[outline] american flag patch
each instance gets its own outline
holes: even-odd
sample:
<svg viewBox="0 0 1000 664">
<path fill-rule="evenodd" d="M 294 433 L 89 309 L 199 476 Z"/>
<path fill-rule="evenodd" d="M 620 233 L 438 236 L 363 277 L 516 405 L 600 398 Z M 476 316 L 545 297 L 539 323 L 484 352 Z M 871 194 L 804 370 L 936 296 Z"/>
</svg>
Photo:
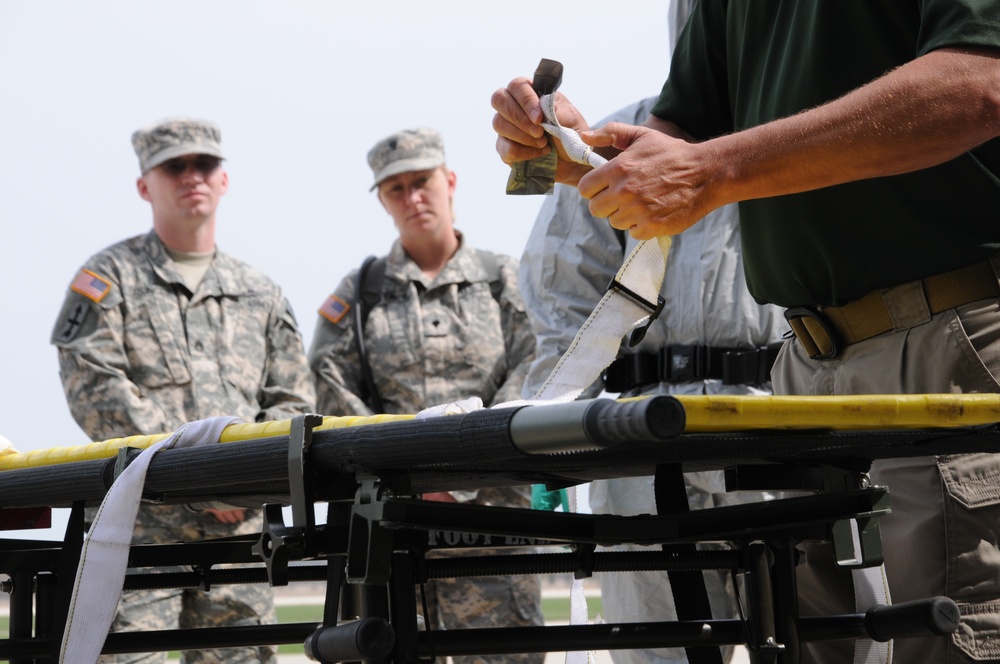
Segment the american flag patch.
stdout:
<svg viewBox="0 0 1000 664">
<path fill-rule="evenodd" d="M 339 298 L 335 295 L 330 295 L 319 309 L 318 313 L 323 316 L 331 322 L 337 324 L 350 309 L 350 305 Z"/>
<path fill-rule="evenodd" d="M 101 301 L 111 289 L 111 283 L 96 274 L 85 269 L 83 269 L 70 286 L 71 290 L 83 295 L 96 303 Z"/>
</svg>

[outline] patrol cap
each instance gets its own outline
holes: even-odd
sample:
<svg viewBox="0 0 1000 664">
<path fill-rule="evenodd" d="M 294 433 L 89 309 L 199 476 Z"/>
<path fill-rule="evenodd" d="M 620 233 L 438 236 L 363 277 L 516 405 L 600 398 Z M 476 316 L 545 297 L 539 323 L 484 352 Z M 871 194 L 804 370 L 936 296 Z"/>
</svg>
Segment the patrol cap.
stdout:
<svg viewBox="0 0 1000 664">
<path fill-rule="evenodd" d="M 141 173 L 145 173 L 166 161 L 177 157 L 192 154 L 202 154 L 222 158 L 221 145 L 221 131 L 215 123 L 183 117 L 174 117 L 165 119 L 137 130 L 132 135 L 131 141 L 139 161 Z"/>
<path fill-rule="evenodd" d="M 380 182 L 389 177 L 400 173 L 437 168 L 445 163 L 444 143 L 442 137 L 437 131 L 427 128 L 416 128 L 397 132 L 379 141 L 368 153 L 367 158 L 374 175 L 374 183 L 370 190 L 374 190 Z"/>
</svg>

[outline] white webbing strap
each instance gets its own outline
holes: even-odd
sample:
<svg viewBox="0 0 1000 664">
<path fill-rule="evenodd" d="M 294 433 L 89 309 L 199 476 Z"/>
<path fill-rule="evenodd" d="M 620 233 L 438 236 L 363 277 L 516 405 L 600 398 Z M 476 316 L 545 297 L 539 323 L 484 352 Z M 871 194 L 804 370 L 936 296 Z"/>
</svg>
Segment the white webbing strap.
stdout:
<svg viewBox="0 0 1000 664">
<path fill-rule="evenodd" d="M 585 625 L 589 623 L 589 613 L 582 579 L 574 578 L 571 585 L 570 596 L 570 625 Z M 565 664 L 588 664 L 591 660 L 591 652 L 587 651 L 566 651 Z"/>
<path fill-rule="evenodd" d="M 573 161 L 596 168 L 606 163 L 607 159 L 593 152 L 592 148 L 584 143 L 579 135 L 575 130 L 563 127 L 558 121 L 555 110 L 555 95 L 543 95 L 539 100 L 544 114 L 548 122 L 542 123 L 542 127 L 550 134 L 559 139 L 568 155 Z"/>
<path fill-rule="evenodd" d="M 594 383 L 617 356 L 624 336 L 641 325 L 648 325 L 659 312 L 660 295 L 671 241 L 668 236 L 652 241 L 640 242 L 626 258 L 608 290 L 583 325 L 558 363 L 530 402 L 536 403 L 573 401 L 588 387 Z M 556 116 L 553 95 L 544 95 L 539 99 L 547 122 L 542 124 L 545 130 L 559 139 L 570 158 L 577 162 L 597 167 L 608 161 L 585 145 L 575 130 L 561 126 Z"/>
<path fill-rule="evenodd" d="M 585 625 L 589 623 L 589 612 L 583 583 L 583 579 L 574 578 L 571 585 L 570 596 L 570 625 Z M 566 651 L 565 664 L 592 664 L 597 659 L 593 652 L 587 651 Z M 568 504 L 570 513 L 577 513 L 577 493 L 575 485 L 567 489 Z"/>
<path fill-rule="evenodd" d="M 575 400 L 584 390 L 595 382 L 616 357 L 620 349 L 623 338 L 633 330 L 649 323 L 658 302 L 671 241 L 668 236 L 653 240 L 640 242 L 624 261 L 613 282 L 616 286 L 607 291 L 576 335 L 567 350 L 531 400 L 533 402 L 567 402 Z"/>
<path fill-rule="evenodd" d="M 112 624 L 123 587 L 131 540 L 148 467 L 153 455 L 163 449 L 218 443 L 223 430 L 231 424 L 244 421 L 234 417 L 216 417 L 184 424 L 168 438 L 148 447 L 137 456 L 115 480 L 102 502 L 83 546 L 60 650 L 59 662 L 76 664 L 96 662 Z"/>
<path fill-rule="evenodd" d="M 659 312 L 660 293 L 671 241 L 666 237 L 650 242 L 640 242 L 626 258 L 608 290 L 578 332 L 568 348 L 534 396 L 521 404 L 532 405 L 573 401 L 588 387 L 594 383 L 617 356 L 624 336 L 641 325 L 648 325 Z M 575 161 L 597 167 L 607 161 L 585 145 L 574 130 L 562 127 L 556 118 L 553 95 L 544 95 L 540 101 L 547 120 L 542 126 L 561 141 L 568 155 Z M 574 578 L 570 593 L 570 625 L 582 625 L 589 623 L 589 613 L 582 579 Z M 566 651 L 565 664 L 589 664 L 593 654 L 586 651 Z M 576 512 L 576 493 L 571 491 L 571 511 Z"/>
<path fill-rule="evenodd" d="M 884 564 L 876 567 L 856 568 L 852 570 L 856 611 L 861 614 L 876 605 L 890 605 L 891 599 Z M 854 664 L 889 664 L 892 659 L 892 641 L 880 642 L 864 638 L 855 640 L 855 649 Z M 861 559 L 861 545 L 858 524 L 854 521 L 851 530 L 856 559 Z"/>
<path fill-rule="evenodd" d="M 588 387 L 594 383 L 617 356 L 624 337 L 634 330 L 652 322 L 662 307 L 661 290 L 671 241 L 668 236 L 652 241 L 640 242 L 626 258 L 607 291 L 576 335 L 569 347 L 537 392 L 527 403 L 532 404 L 574 401 Z M 607 161 L 592 151 L 573 130 L 562 127 L 557 120 L 554 107 L 554 97 L 547 95 L 540 100 L 548 122 L 542 125 L 546 130 L 560 139 L 568 155 L 575 161 L 597 167 Z M 580 625 L 589 623 L 589 613 L 582 579 L 573 579 L 570 596 L 571 608 L 570 625 Z M 592 653 L 585 651 L 567 651 L 565 664 L 587 664 L 596 659 Z M 571 511 L 576 512 L 576 492 L 571 491 Z"/>
</svg>

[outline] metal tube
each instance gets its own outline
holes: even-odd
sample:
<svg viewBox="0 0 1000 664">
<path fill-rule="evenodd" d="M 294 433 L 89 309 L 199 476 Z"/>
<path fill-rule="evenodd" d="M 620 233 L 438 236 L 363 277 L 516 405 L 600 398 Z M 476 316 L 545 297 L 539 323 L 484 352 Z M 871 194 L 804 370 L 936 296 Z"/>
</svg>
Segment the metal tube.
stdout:
<svg viewBox="0 0 1000 664">
<path fill-rule="evenodd" d="M 436 657 L 463 655 L 511 654 L 515 653 L 630 649 L 643 648 L 682 647 L 686 645 L 717 646 L 742 644 L 744 636 L 743 625 L 739 620 L 713 620 L 709 621 L 632 623 L 590 625 L 473 629 L 434 631 L 432 638 L 425 632 L 419 632 L 420 657 L 429 657 L 428 639 L 433 638 L 434 652 Z"/>
</svg>

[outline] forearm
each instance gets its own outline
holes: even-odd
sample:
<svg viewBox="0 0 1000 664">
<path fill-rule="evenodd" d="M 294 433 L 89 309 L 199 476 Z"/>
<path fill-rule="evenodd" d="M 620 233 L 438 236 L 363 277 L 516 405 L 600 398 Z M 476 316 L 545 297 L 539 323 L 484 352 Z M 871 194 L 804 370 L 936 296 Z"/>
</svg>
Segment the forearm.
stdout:
<svg viewBox="0 0 1000 664">
<path fill-rule="evenodd" d="M 319 413 L 328 416 L 366 416 L 374 414 L 359 396 L 363 390 L 363 379 L 361 373 L 361 362 L 352 327 L 345 320 L 335 325 L 319 315 L 312 343 L 307 356 L 316 391 L 316 407 Z M 353 285 L 345 289 L 343 282 L 336 292 L 343 300 L 349 302 L 354 300 Z"/>
<path fill-rule="evenodd" d="M 316 402 L 319 413 L 328 416 L 369 416 L 374 414 L 359 395 L 361 391 L 360 382 L 347 373 L 346 367 L 342 367 L 328 354 L 323 359 L 321 363 L 315 364 L 313 372 L 316 386 Z"/>
<path fill-rule="evenodd" d="M 521 399 L 522 397 L 522 391 L 533 357 L 533 355 L 524 359 L 522 363 L 510 368 L 503 383 L 499 387 L 493 399 L 486 407 L 491 407 L 498 404 Z"/>
<path fill-rule="evenodd" d="M 326 381 L 317 383 L 317 398 L 318 410 L 322 415 L 339 417 L 348 416 L 370 416 L 375 414 L 357 394 L 347 389 L 341 384 Z"/>
<path fill-rule="evenodd" d="M 268 344 L 270 348 L 265 384 L 258 399 L 261 405 L 261 413 L 258 417 L 264 420 L 285 419 L 314 410 L 316 401 L 313 379 L 304 351 L 301 337 L 290 315 L 277 318 L 269 333 Z"/>
<path fill-rule="evenodd" d="M 261 410 L 257 421 L 272 421 L 289 419 L 315 410 L 315 402 L 313 386 L 309 383 L 307 391 L 305 384 L 292 384 L 288 385 L 276 385 L 265 388 L 262 394 Z"/>
<path fill-rule="evenodd" d="M 710 187 L 721 193 L 722 203 L 802 192 L 862 179 L 894 175 L 927 168 L 950 160 L 1000 134 L 1000 54 L 994 51 L 960 51 L 946 49 L 929 53 L 836 100 L 800 114 L 698 144 L 710 173 Z"/>
<path fill-rule="evenodd" d="M 508 304 L 503 305 L 501 309 L 501 325 L 504 336 L 506 373 L 496 392 L 490 401 L 490 406 L 500 403 L 520 399 L 527 374 L 535 355 L 536 343 L 526 310 L 512 272 L 510 281 L 503 300 L 511 300 Z"/>
<path fill-rule="evenodd" d="M 120 371 L 89 358 L 65 349 L 59 349 L 60 369 L 64 390 L 71 413 L 83 431 L 94 441 L 134 435 L 164 433 L 176 429 L 182 422 L 172 421 L 158 404 L 142 395 L 141 390 Z"/>
</svg>

